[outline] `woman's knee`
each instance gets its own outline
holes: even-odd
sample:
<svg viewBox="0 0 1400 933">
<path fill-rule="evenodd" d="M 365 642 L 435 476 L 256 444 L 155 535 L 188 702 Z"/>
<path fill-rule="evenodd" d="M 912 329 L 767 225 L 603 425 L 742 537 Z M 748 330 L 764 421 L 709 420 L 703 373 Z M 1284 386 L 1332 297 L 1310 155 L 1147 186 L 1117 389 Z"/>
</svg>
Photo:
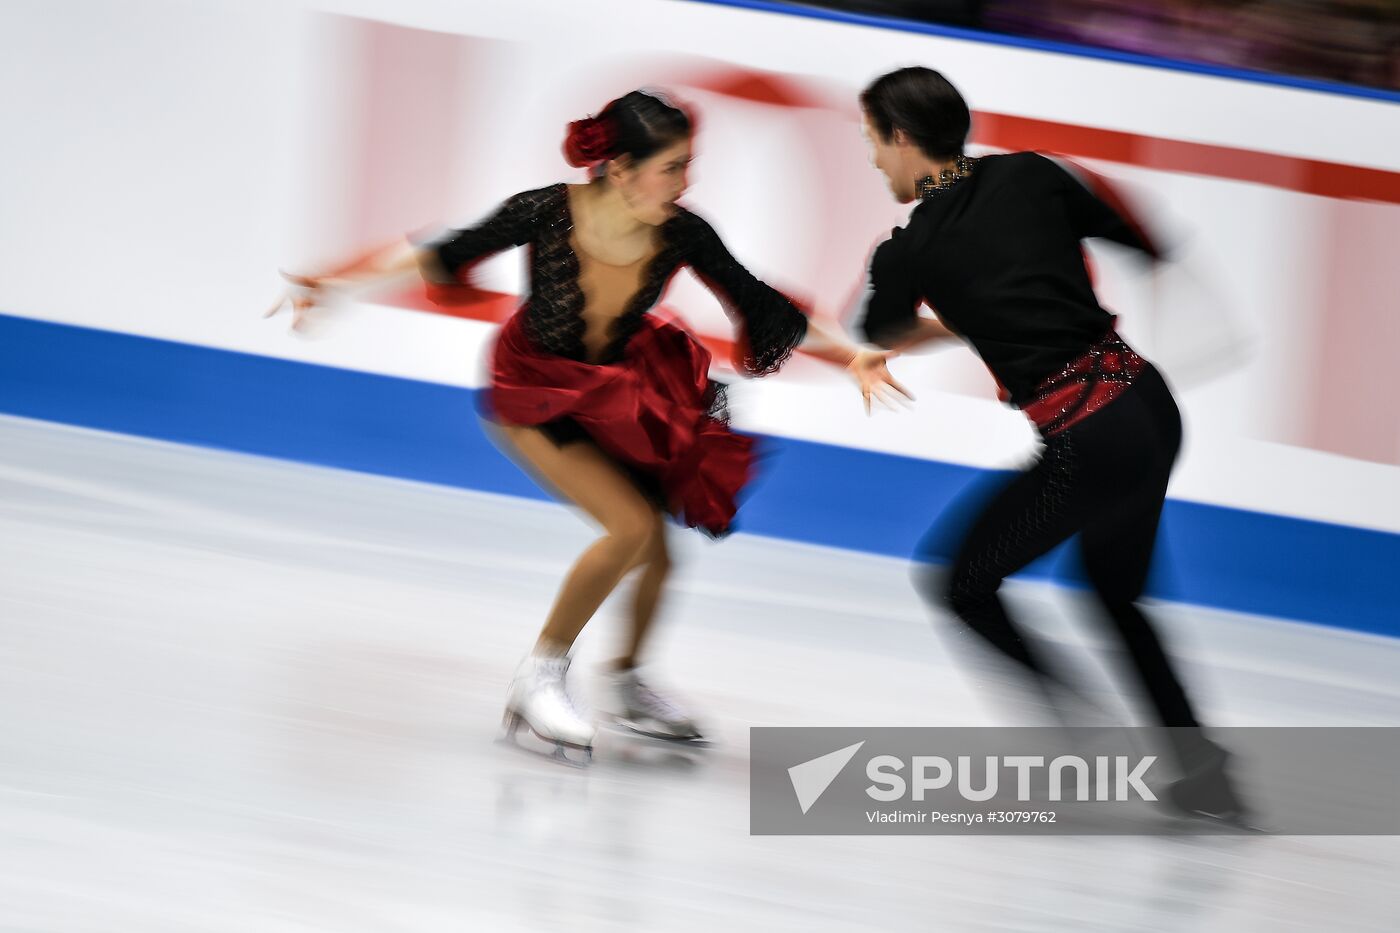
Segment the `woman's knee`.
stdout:
<svg viewBox="0 0 1400 933">
<path fill-rule="evenodd" d="M 664 518 L 658 513 L 654 517 L 651 533 L 646 542 L 636 553 L 632 563 L 632 567 L 645 567 L 650 574 L 667 574 L 671 567 L 671 559 L 666 539 Z"/>
<path fill-rule="evenodd" d="M 631 567 L 649 561 L 657 548 L 656 542 L 661 533 L 659 521 L 654 511 L 643 507 L 622 509 L 604 518 L 603 522 L 605 534 Z"/>
<path fill-rule="evenodd" d="M 668 572 L 672 566 L 672 558 L 667 544 L 665 519 L 658 515 L 654 527 L 652 537 L 643 553 L 643 557 L 648 566 L 659 572 Z"/>
</svg>

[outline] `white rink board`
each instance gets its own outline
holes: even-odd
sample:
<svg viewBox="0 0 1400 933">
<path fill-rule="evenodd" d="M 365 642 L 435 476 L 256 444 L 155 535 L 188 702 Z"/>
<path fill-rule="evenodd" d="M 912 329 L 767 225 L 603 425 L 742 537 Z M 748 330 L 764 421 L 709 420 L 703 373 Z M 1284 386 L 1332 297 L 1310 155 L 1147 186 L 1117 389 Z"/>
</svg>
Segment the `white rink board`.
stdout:
<svg viewBox="0 0 1400 933">
<path fill-rule="evenodd" d="M 1400 109 L 1392 104 L 1026 50 L 697 4 L 650 0 L 352 3 L 147 3 L 136 13 L 91 0 L 7 6 L 0 14 L 0 68 L 25 79 L 0 83 L 0 107 L 28 144 L 0 151 L 0 171 L 25 183 L 12 189 L 0 220 L 0 250 L 21 258 L 0 281 L 0 312 L 463 387 L 479 385 L 484 326 L 467 320 L 362 306 L 313 340 L 292 340 L 256 315 L 278 286 L 273 270 L 347 246 L 310 233 L 334 221 L 334 197 L 318 186 L 342 176 L 358 157 L 354 148 L 335 149 L 336 127 L 354 123 L 348 83 L 359 54 L 322 14 L 340 14 L 512 44 L 480 66 L 500 79 L 470 89 L 466 129 L 485 127 L 502 145 L 472 148 L 436 219 L 464 221 L 512 191 L 572 176 L 556 154 L 563 123 L 600 104 L 616 75 L 650 60 L 660 72 L 703 61 L 795 75 L 844 102 L 872 75 L 904 62 L 931 62 L 954 77 L 977 109 L 1400 172 Z M 1397 457 L 1375 463 L 1309 447 L 1300 418 L 1324 373 L 1310 354 L 1327 322 L 1325 250 L 1329 199 L 1254 184 L 1111 165 L 1095 165 L 1130 185 L 1181 248 L 1183 260 L 1156 295 L 1122 255 L 1096 250 L 1107 304 L 1122 313 L 1124 332 L 1176 380 L 1191 433 L 1172 493 L 1175 498 L 1400 532 Z M 1018 416 L 990 400 L 979 365 L 965 354 L 947 351 L 899 364 L 921 401 L 916 413 L 865 421 L 846 386 L 814 365 L 734 392 L 742 426 L 787 436 L 980 466 L 1004 466 L 1020 461 L 1031 435 Z M 716 222 L 737 254 L 775 282 L 801 287 L 812 260 L 814 194 L 784 172 L 800 139 L 761 111 L 709 99 L 691 203 Z M 702 331 L 720 330 L 723 318 L 694 282 L 678 281 L 670 297 Z M 853 139 L 833 157 L 851 162 L 850 187 L 879 200 L 882 188 Z M 493 263 L 489 285 L 519 289 L 519 258 Z M 1204 373 L 1202 340 L 1233 362 L 1226 375 Z M 825 311 L 844 305 L 844 285 L 813 296 Z M 1390 431 L 1397 415 L 1383 402 L 1364 414 Z M 862 273 L 855 259 L 830 276 L 854 287 Z M 900 208 L 886 203 L 888 224 L 898 222 Z"/>
</svg>

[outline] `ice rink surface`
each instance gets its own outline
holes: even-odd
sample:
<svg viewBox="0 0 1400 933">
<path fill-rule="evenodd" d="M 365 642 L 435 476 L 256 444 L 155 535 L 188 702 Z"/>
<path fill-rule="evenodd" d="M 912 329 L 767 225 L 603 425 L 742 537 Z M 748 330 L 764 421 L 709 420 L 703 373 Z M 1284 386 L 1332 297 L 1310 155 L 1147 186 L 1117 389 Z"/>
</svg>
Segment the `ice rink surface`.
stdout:
<svg viewBox="0 0 1400 933">
<path fill-rule="evenodd" d="M 1016 701 L 958 657 L 912 591 L 902 561 L 739 535 L 718 544 L 676 531 L 677 572 L 655 649 L 656 678 L 700 712 L 718 745 L 702 753 L 674 752 L 604 735 L 592 769 L 572 770 L 497 744 L 506 681 L 536 632 L 563 572 L 592 534 L 574 513 L 550 505 L 0 417 L 0 827 L 0 930 L 4 933 L 422 933 L 519 930 L 1386 931 L 1400 928 L 1400 839 L 1389 837 L 753 837 L 748 834 L 747 728 L 760 725 L 974 725 L 1012 722 Z M 1400 641 L 1188 607 L 1158 606 L 1156 615 L 1209 721 L 1223 725 L 1400 725 Z M 1044 585 L 1013 584 L 1011 594 L 1048 637 L 1098 647 L 1098 633 L 1065 621 L 1069 594 Z M 618 636 L 626 595 L 618 594 L 584 634 L 573 676 L 586 696 Z"/>
</svg>

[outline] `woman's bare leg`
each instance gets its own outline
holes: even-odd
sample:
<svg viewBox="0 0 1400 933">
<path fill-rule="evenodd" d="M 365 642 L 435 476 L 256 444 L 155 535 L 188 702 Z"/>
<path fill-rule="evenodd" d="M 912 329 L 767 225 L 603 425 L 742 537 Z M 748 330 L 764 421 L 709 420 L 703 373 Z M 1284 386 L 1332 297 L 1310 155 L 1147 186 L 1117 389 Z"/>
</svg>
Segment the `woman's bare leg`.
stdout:
<svg viewBox="0 0 1400 933">
<path fill-rule="evenodd" d="M 633 598 L 631 626 L 624 647 L 624 653 L 614 663 L 615 669 L 624 670 L 635 666 L 656 614 L 665 583 L 671 568 L 670 556 L 667 548 L 664 523 L 659 521 L 655 533 L 641 557 L 644 569 L 639 576 Z"/>
<path fill-rule="evenodd" d="M 578 559 L 565 577 L 547 618 L 537 648 L 540 653 L 562 654 L 568 651 L 587 622 L 630 569 L 644 562 L 649 564 L 648 576 L 654 577 L 654 592 L 643 601 L 649 608 L 635 616 L 634 628 L 644 633 L 659 596 L 660 581 L 650 570 L 655 542 L 661 534 L 662 520 L 657 507 L 645 498 L 628 475 L 594 445 L 584 440 L 557 446 L 540 428 L 502 425 L 501 434 L 519 456 L 565 500 L 579 506 L 602 527 L 603 533 Z M 641 641 L 634 631 L 633 646 Z"/>
</svg>

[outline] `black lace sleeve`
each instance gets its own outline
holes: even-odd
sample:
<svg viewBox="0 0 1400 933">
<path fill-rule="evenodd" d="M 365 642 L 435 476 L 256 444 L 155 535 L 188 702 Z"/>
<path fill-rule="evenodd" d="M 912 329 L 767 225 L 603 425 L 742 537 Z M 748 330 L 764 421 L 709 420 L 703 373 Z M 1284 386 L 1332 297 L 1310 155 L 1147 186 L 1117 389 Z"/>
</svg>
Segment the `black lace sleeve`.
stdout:
<svg viewBox="0 0 1400 933">
<path fill-rule="evenodd" d="M 870 274 L 864 311 L 858 327 L 868 342 L 888 348 L 894 345 L 910 329 L 916 324 L 918 307 L 922 299 L 905 252 L 902 231 L 897 230 L 892 238 L 883 242 L 875 251 L 870 262 Z"/>
<path fill-rule="evenodd" d="M 508 248 L 525 244 L 536 237 L 540 219 L 548 205 L 560 195 L 560 185 L 518 193 L 507 199 L 487 218 L 475 226 L 454 231 L 424 246 L 422 269 L 424 278 L 442 285 L 463 282 L 463 271 L 480 260 Z"/>
<path fill-rule="evenodd" d="M 787 297 L 755 277 L 731 255 L 713 228 L 699 216 L 687 211 L 675 219 L 681 231 L 685 260 L 722 303 L 727 314 L 740 326 L 741 349 L 739 363 L 747 373 L 757 376 L 772 373 L 779 369 L 806 335 L 807 318 Z"/>
</svg>

